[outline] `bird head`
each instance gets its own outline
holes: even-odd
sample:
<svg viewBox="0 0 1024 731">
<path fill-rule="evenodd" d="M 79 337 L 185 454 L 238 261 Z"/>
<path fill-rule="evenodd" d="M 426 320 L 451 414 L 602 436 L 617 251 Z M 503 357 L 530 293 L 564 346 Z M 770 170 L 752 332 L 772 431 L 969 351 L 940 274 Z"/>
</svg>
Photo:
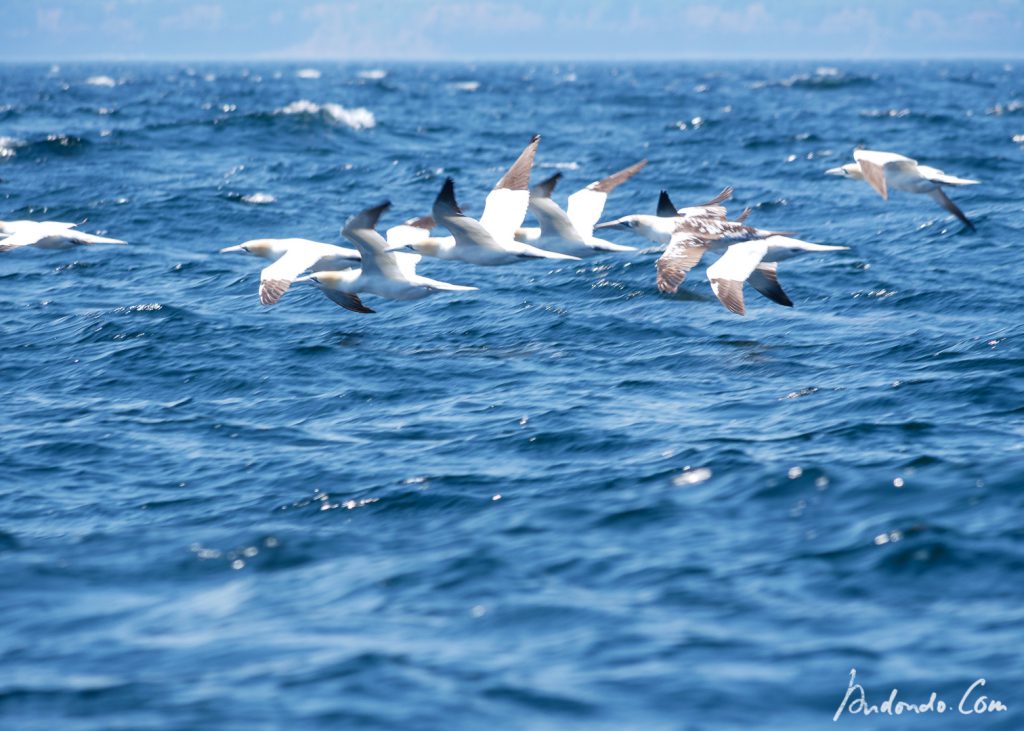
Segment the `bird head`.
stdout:
<svg viewBox="0 0 1024 731">
<path fill-rule="evenodd" d="M 220 249 L 220 253 L 240 253 L 247 254 L 264 258 L 274 258 L 276 254 L 274 241 L 270 239 L 257 239 L 247 241 L 235 246 L 231 246 Z"/>
<path fill-rule="evenodd" d="M 842 166 L 829 169 L 825 171 L 825 175 L 834 175 L 846 178 L 859 178 L 860 174 L 859 165 L 856 163 L 849 163 Z"/>
</svg>

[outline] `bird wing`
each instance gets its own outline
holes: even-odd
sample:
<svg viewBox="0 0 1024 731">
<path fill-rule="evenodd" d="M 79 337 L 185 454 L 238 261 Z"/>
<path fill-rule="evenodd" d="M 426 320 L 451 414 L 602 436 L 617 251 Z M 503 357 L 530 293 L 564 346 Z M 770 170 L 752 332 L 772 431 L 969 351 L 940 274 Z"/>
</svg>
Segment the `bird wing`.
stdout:
<svg viewBox="0 0 1024 731">
<path fill-rule="evenodd" d="M 719 207 L 724 202 L 731 199 L 734 190 L 732 186 L 726 186 L 723 190 L 712 199 L 702 204 L 699 204 L 693 208 L 712 208 Z"/>
<path fill-rule="evenodd" d="M 289 288 L 293 280 L 306 271 L 318 265 L 324 257 L 323 251 L 316 247 L 305 248 L 296 246 L 291 248 L 281 257 L 261 271 L 259 294 L 261 305 L 273 305 L 280 299 Z"/>
<path fill-rule="evenodd" d="M 459 207 L 454 194 L 454 182 L 451 178 L 447 178 L 433 205 L 433 216 L 440 225 L 449 230 L 456 242 L 457 246 L 469 247 L 476 246 L 489 250 L 505 252 L 504 248 L 496 242 L 491 233 L 478 221 L 464 215 Z"/>
<path fill-rule="evenodd" d="M 609 193 L 641 170 L 648 163 L 645 159 L 600 180 L 592 183 L 569 196 L 566 212 L 569 219 L 576 230 L 583 236 L 591 237 L 595 225 L 601 217 Z"/>
<path fill-rule="evenodd" d="M 704 241 L 694 230 L 684 229 L 672 235 L 670 243 L 656 263 L 657 275 L 656 280 L 658 289 L 665 293 L 675 293 L 684 280 L 689 271 L 699 263 L 706 249 Z"/>
<path fill-rule="evenodd" d="M 0 239 L 0 252 L 4 252 L 16 248 L 33 245 L 46 236 L 46 233 L 35 227 L 23 227 L 18 229 L 17 233 L 12 234 L 4 238 Z"/>
<path fill-rule="evenodd" d="M 742 289 L 744 283 L 759 264 L 767 253 L 767 244 L 759 240 L 738 243 L 730 246 L 719 260 L 709 266 L 706 273 L 713 291 L 725 307 L 736 314 L 743 315 L 745 311 Z"/>
<path fill-rule="evenodd" d="M 912 175 L 916 175 L 917 162 L 900 154 L 867 150 L 855 150 L 853 154 L 865 179 L 879 194 L 884 199 L 888 199 L 888 191 L 886 177 L 886 172 L 903 172 Z"/>
<path fill-rule="evenodd" d="M 941 188 L 936 188 L 928 192 L 928 193 L 938 204 L 955 216 L 971 230 L 975 230 L 974 224 L 970 221 L 959 207 L 943 192 Z"/>
<path fill-rule="evenodd" d="M 355 312 L 362 313 L 374 313 L 375 310 L 364 306 L 357 294 L 351 293 L 347 293 L 331 289 L 321 288 L 322 293 L 331 300 L 345 309 Z"/>
<path fill-rule="evenodd" d="M 574 226 L 570 219 L 557 203 L 549 197 L 540 197 L 536 195 L 531 195 L 529 209 L 537 219 L 540 224 L 541 232 L 541 237 L 551 237 L 560 238 L 564 240 L 582 243 L 584 239 Z"/>
<path fill-rule="evenodd" d="M 389 249 L 401 248 L 419 243 L 429 237 L 431 231 L 436 225 L 434 218 L 428 215 L 410 219 L 401 224 L 392 227 L 386 230 L 386 241 Z"/>
<path fill-rule="evenodd" d="M 361 270 L 368 275 L 377 274 L 389 279 L 402 278 L 402 273 L 394 252 L 389 251 L 387 242 L 381 234 L 375 230 L 375 226 L 381 215 L 391 205 L 389 201 L 364 209 L 346 221 L 341 234 L 354 244 L 361 257 Z"/>
<path fill-rule="evenodd" d="M 529 186 L 529 178 L 540 137 L 536 134 L 517 159 L 488 195 L 485 202 L 484 210 L 479 222 L 497 241 L 513 240 L 516 229 L 522 225 L 528 209 L 530 197 Z"/>
<path fill-rule="evenodd" d="M 660 217 L 676 217 L 678 214 L 678 209 L 672 202 L 666 190 L 662 190 L 660 193 L 656 211 L 656 215 Z"/>
<path fill-rule="evenodd" d="M 783 306 L 792 307 L 793 303 L 783 290 L 777 279 L 777 262 L 761 262 L 749 276 L 747 281 L 754 289 L 767 298 Z"/>
</svg>

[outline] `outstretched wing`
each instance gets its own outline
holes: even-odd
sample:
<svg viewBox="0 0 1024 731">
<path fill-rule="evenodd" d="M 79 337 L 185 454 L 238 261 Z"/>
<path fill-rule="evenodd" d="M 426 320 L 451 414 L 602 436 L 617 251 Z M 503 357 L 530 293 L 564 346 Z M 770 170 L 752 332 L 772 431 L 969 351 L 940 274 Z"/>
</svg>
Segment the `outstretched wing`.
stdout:
<svg viewBox="0 0 1024 731">
<path fill-rule="evenodd" d="M 583 242 L 583 238 L 574 226 L 566 214 L 557 203 L 549 197 L 543 197 L 531 196 L 529 210 L 537 219 L 540 224 L 541 232 L 541 237 L 553 237 L 575 242 Z"/>
<path fill-rule="evenodd" d="M 783 290 L 777 279 L 777 262 L 761 262 L 749 276 L 747 281 L 754 289 L 767 298 L 783 306 L 792 307 L 793 303 Z"/>
<path fill-rule="evenodd" d="M 438 223 L 449 231 L 455 239 L 457 245 L 466 247 L 475 246 L 494 251 L 504 251 L 503 247 L 498 244 L 492 235 L 480 222 L 466 216 L 462 212 L 455 198 L 454 189 L 454 182 L 451 178 L 447 178 L 433 205 L 433 216 Z"/>
<path fill-rule="evenodd" d="M 603 212 L 608 195 L 613 190 L 639 172 L 647 163 L 645 159 L 600 180 L 593 182 L 581 190 L 574 193 L 569 197 L 566 211 L 568 218 L 576 230 L 581 236 L 588 237 L 592 235 L 594 227 Z"/>
<path fill-rule="evenodd" d="M 388 278 L 402 277 L 394 252 L 389 251 L 387 243 L 375 227 L 383 211 L 390 207 L 390 202 L 386 201 L 378 205 L 363 210 L 348 220 L 342 230 L 342 235 L 354 244 L 361 256 L 361 268 L 365 274 L 379 274 Z"/>
<path fill-rule="evenodd" d="M 361 313 L 374 313 L 375 310 L 364 306 L 357 294 L 343 292 L 331 289 L 320 288 L 324 295 L 337 304 L 350 311 Z"/>
<path fill-rule="evenodd" d="M 656 263 L 657 274 L 656 281 L 658 289 L 665 293 L 675 293 L 686 277 L 689 271 L 699 263 L 706 249 L 704 241 L 695 231 L 685 229 L 674 234 L 668 246 Z"/>
<path fill-rule="evenodd" d="M 389 249 L 395 249 L 419 243 L 430 237 L 431 230 L 437 225 L 433 217 L 428 215 L 408 220 L 403 223 L 387 229 L 386 234 L 386 241 Z"/>
<path fill-rule="evenodd" d="M 515 232 L 523 223 L 529 206 L 529 178 L 540 137 L 536 134 L 515 162 L 487 196 L 483 213 L 479 222 L 497 241 L 509 241 L 513 239 Z"/>
<path fill-rule="evenodd" d="M 717 262 L 709 266 L 706 273 L 713 291 L 725 307 L 736 314 L 743 315 L 745 311 L 742 289 L 743 285 L 767 253 L 767 245 L 762 241 L 757 240 L 732 244 Z"/>
<path fill-rule="evenodd" d="M 315 267 L 324 259 L 323 252 L 317 248 L 305 248 L 293 247 L 282 256 L 270 265 L 264 268 L 261 273 L 259 294 L 261 305 L 273 305 L 280 299 L 289 288 L 293 280 L 306 271 Z M 359 260 L 353 256 L 351 259 L 334 255 L 331 259 L 340 263 L 343 260 L 351 265 L 357 265 Z"/>
</svg>

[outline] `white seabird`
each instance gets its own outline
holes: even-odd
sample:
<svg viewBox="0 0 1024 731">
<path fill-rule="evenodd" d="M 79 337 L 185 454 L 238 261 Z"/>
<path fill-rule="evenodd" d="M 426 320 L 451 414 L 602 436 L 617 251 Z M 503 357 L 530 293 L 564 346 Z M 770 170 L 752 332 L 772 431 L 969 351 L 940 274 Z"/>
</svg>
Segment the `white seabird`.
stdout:
<svg viewBox="0 0 1024 731">
<path fill-rule="evenodd" d="M 609 252 L 634 251 L 635 247 L 625 246 L 600 239 L 593 235 L 594 227 L 603 212 L 609 193 L 641 170 L 647 163 L 646 159 L 591 184 L 569 196 L 565 212 L 550 196 L 562 173 L 558 172 L 530 189 L 529 210 L 537 219 L 540 224 L 540 228 L 521 228 L 516 231 L 516 240 L 525 243 L 538 244 L 544 249 L 573 255 L 582 258 Z"/>
<path fill-rule="evenodd" d="M 777 262 L 805 253 L 843 250 L 849 247 L 824 245 L 806 242 L 783 235 L 753 228 L 740 223 L 710 218 L 687 218 L 680 221 L 669 245 L 657 262 L 657 284 L 660 292 L 675 293 L 688 273 L 708 250 L 724 251 L 720 259 L 710 266 L 706 272 L 713 291 L 726 308 L 737 314 L 745 314 L 742 287 L 746 281 L 757 291 L 778 304 L 792 306 L 792 302 L 779 285 L 777 277 Z"/>
<path fill-rule="evenodd" d="M 536 134 L 516 161 L 487 196 L 483 213 L 479 220 L 468 217 L 461 210 L 455 198 L 453 178 L 447 178 L 434 202 L 432 214 L 436 223 L 450 230 L 451 236 L 440 238 L 430 237 L 409 246 L 411 250 L 425 255 L 446 259 L 459 260 L 478 265 L 491 266 L 510 264 L 532 258 L 575 260 L 579 258 L 515 241 L 514 234 L 524 220 L 529 204 L 529 177 L 540 136 Z"/>
<path fill-rule="evenodd" d="M 221 253 L 243 253 L 267 259 L 274 262 L 261 271 L 259 294 L 261 305 L 273 305 L 282 297 L 296 278 L 308 271 L 342 270 L 356 265 L 362 260 L 359 250 L 301 238 L 274 239 L 266 238 L 252 240 L 221 249 Z M 426 238 L 434 222 L 429 217 L 409 220 L 387 230 L 387 245 L 389 249 L 401 248 Z M 422 257 L 409 253 L 397 253 L 399 258 L 414 264 Z"/>
<path fill-rule="evenodd" d="M 0 253 L 19 248 L 32 247 L 43 249 L 66 249 L 81 245 L 108 244 L 125 244 L 125 241 L 86 233 L 74 230 L 76 224 L 50 221 L 40 222 L 23 220 L 0 222 L 0 232 L 6 235 L 0 238 Z"/>
<path fill-rule="evenodd" d="M 296 282 L 310 281 L 316 284 L 327 297 L 344 308 L 355 312 L 370 313 L 375 311 L 362 304 L 358 295 L 362 293 L 374 294 L 387 299 L 404 300 L 419 299 L 441 291 L 473 291 L 478 288 L 452 284 L 416 275 L 415 266 L 421 257 L 390 250 L 386 241 L 375 229 L 379 216 L 392 204 L 386 202 L 364 210 L 349 219 L 342 230 L 343 236 L 353 243 L 361 256 L 361 267 L 335 271 L 322 271 L 295 279 Z"/>
<path fill-rule="evenodd" d="M 267 259 L 274 262 L 261 271 L 259 294 L 261 305 L 274 305 L 287 291 L 293 281 L 303 273 L 312 269 L 338 269 L 359 264 L 360 255 L 357 250 L 301 238 L 274 239 L 267 238 L 251 240 L 221 249 L 220 253 L 243 253 Z"/>
<path fill-rule="evenodd" d="M 676 230 L 680 219 L 693 218 L 706 218 L 726 220 L 726 209 L 720 204 L 732 197 L 733 188 L 726 187 L 713 199 L 705 203 L 694 206 L 675 209 L 669 200 L 666 192 L 662 191 L 656 215 L 644 214 L 635 214 L 624 216 L 614 220 L 596 225 L 594 230 L 613 229 L 632 231 L 656 243 L 663 245 L 669 244 Z"/>
<path fill-rule="evenodd" d="M 955 177 L 935 168 L 918 164 L 915 160 L 895 153 L 858 149 L 853 154 L 856 162 L 827 170 L 825 174 L 836 175 L 867 182 L 887 201 L 889 188 L 912 193 L 927 194 L 941 206 L 956 217 L 973 231 L 975 226 L 954 202 L 947 197 L 941 187 L 945 185 L 954 186 L 975 185 L 980 181 Z"/>
</svg>

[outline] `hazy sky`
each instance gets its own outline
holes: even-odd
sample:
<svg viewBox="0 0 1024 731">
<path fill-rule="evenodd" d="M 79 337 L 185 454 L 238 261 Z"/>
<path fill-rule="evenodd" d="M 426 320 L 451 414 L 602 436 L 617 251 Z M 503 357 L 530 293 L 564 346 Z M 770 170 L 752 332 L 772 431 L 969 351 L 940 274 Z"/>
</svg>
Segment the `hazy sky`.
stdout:
<svg viewBox="0 0 1024 731">
<path fill-rule="evenodd" d="M 1024 0 L 718 0 L 447 0 L 295 0 L 288 2 L 261 0 L 0 0 L 0 61 L 63 61 L 77 59 L 223 60 L 296 59 L 379 60 L 599 59 L 852 58 L 1021 57 L 1024 53 Z"/>
</svg>

